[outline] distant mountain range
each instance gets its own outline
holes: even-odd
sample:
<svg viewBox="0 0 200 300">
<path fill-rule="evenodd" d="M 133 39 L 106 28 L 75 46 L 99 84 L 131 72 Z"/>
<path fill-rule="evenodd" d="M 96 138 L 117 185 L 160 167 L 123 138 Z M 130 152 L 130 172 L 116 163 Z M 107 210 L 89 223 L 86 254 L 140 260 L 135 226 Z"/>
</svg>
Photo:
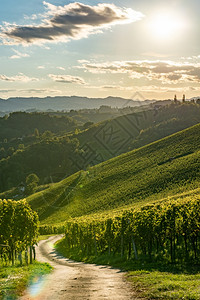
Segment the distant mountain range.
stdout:
<svg viewBox="0 0 200 300">
<path fill-rule="evenodd" d="M 118 97 L 96 98 L 92 98 L 73 96 L 59 96 L 55 97 L 50 97 L 40 98 L 36 97 L 24 98 L 20 97 L 14 98 L 10 98 L 6 100 L 0 98 L 0 112 L 28 111 L 49 111 L 47 110 L 59 111 L 63 110 L 70 111 L 68 110 L 91 109 L 98 108 L 103 105 L 121 108 L 129 106 L 130 107 L 145 105 L 155 102 L 155 100 L 144 100 L 144 101 L 128 99 Z"/>
</svg>

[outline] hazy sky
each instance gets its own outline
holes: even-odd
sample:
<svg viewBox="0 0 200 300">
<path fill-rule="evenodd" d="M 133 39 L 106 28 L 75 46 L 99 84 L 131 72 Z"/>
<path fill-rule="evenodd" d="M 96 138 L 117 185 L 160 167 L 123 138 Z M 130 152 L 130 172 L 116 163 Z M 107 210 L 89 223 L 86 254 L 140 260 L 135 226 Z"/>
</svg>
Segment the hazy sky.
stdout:
<svg viewBox="0 0 200 300">
<path fill-rule="evenodd" d="M 63 0 L 28 0 L 6 0 L 1 2 L 0 17 L 0 98 L 7 98 L 13 96 L 36 96 L 75 95 L 93 97 L 119 96 L 129 98 L 134 98 L 135 93 L 140 93 L 141 97 L 148 98 L 164 99 L 173 98 L 175 93 L 181 99 L 184 92 L 187 98 L 200 95 L 200 0 L 154 0 L 88 1 L 82 0 L 78 2 Z"/>
</svg>

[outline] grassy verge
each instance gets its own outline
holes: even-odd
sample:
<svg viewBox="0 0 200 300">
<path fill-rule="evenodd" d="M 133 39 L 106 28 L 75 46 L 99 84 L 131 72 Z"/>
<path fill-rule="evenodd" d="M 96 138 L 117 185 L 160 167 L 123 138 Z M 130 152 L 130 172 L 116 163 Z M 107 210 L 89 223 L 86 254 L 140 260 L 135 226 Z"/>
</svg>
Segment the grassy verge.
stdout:
<svg viewBox="0 0 200 300">
<path fill-rule="evenodd" d="M 147 297 L 147 299 L 180 299 L 195 300 L 200 299 L 200 273 L 194 274 L 186 273 L 181 273 L 163 272 L 156 270 L 146 271 L 148 270 L 139 270 L 137 271 L 132 271 L 128 273 L 128 278 L 135 288 L 140 294 Z"/>
<path fill-rule="evenodd" d="M 200 269 L 198 265 L 177 265 L 156 263 L 152 263 L 143 261 L 127 260 L 116 256 L 114 257 L 106 255 L 96 256 L 82 256 L 77 252 L 70 253 L 67 248 L 63 238 L 62 240 L 58 241 L 55 248 L 64 256 L 77 261 L 83 261 L 88 263 L 92 263 L 108 265 L 128 271 L 127 278 L 131 283 L 138 294 L 138 297 L 149 299 L 179 299 L 196 300 L 200 299 Z"/>
<path fill-rule="evenodd" d="M 52 269 L 52 268 L 49 264 L 45 263 L 34 262 L 32 265 L 25 266 L 19 267 L 21 266 L 12 267 L 10 266 L 6 267 L 2 267 L 1 265 L 0 272 L 0 299 L 2 300 L 7 299 L 11 300 L 18 299 L 18 298 L 23 292 L 26 288 L 32 282 L 37 278 L 49 273 Z"/>
</svg>

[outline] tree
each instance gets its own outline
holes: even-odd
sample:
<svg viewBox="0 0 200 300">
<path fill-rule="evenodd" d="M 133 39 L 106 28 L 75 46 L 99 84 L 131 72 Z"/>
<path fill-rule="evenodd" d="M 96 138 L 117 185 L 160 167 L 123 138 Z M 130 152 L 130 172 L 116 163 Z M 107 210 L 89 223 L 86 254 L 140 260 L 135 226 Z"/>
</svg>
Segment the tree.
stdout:
<svg viewBox="0 0 200 300">
<path fill-rule="evenodd" d="M 50 131 L 49 130 L 45 131 L 42 135 L 42 138 L 45 139 L 49 139 L 53 137 L 53 133 Z"/>
<path fill-rule="evenodd" d="M 33 182 L 35 182 L 37 185 L 39 182 L 39 178 L 36 174 L 32 173 L 33 174 L 29 174 L 26 178 L 26 183 L 27 185 Z"/>
<path fill-rule="evenodd" d="M 24 150 L 24 144 L 19 144 L 18 147 L 19 150 Z"/>
<path fill-rule="evenodd" d="M 36 127 L 34 131 L 34 135 L 37 139 L 39 136 L 39 131 Z"/>
<path fill-rule="evenodd" d="M 196 103 L 200 105 L 200 99 L 199 97 L 196 101 Z"/>
<path fill-rule="evenodd" d="M 94 124 L 94 123 L 89 121 L 87 122 L 83 125 L 84 130 L 85 129 L 86 129 L 90 127 L 90 126 Z"/>
<path fill-rule="evenodd" d="M 29 174 L 26 178 L 26 194 L 29 195 L 33 193 L 38 185 L 39 181 L 39 177 L 36 174 L 32 173 L 33 174 Z"/>
<path fill-rule="evenodd" d="M 0 161 L 1 159 L 6 157 L 6 152 L 4 148 L 3 146 L 0 150 Z"/>
<path fill-rule="evenodd" d="M 7 152 L 8 156 L 11 156 L 14 152 L 15 151 L 14 147 L 9 147 Z"/>
<path fill-rule="evenodd" d="M 80 131 L 80 130 L 76 128 L 75 131 L 75 135 L 78 135 Z"/>
</svg>

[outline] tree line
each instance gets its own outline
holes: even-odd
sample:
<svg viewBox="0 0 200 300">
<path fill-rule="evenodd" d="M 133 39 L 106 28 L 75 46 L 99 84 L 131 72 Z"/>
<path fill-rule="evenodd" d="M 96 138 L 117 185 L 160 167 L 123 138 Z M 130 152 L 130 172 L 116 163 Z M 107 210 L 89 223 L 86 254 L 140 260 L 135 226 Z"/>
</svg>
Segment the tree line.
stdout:
<svg viewBox="0 0 200 300">
<path fill-rule="evenodd" d="M 34 135 L 36 127 L 39 134 L 43 134 L 46 131 L 50 131 L 54 133 L 67 132 L 74 130 L 77 126 L 77 122 L 70 117 L 66 116 L 53 116 L 46 113 L 40 113 L 36 112 L 32 113 L 20 112 L 15 112 L 0 118 L 0 141 L 3 141 L 5 139 L 9 140 L 15 138 L 21 138 L 30 135 Z"/>
<path fill-rule="evenodd" d="M 32 173 L 36 174 L 40 180 L 40 184 L 55 182 L 77 171 L 77 167 L 75 163 L 80 155 L 78 155 L 79 149 L 79 143 L 77 139 L 71 139 L 67 137 L 60 138 L 46 139 L 32 145 L 19 150 L 14 153 L 11 157 L 4 159 L 0 160 L 0 168 L 1 172 L 0 181 L 0 191 L 4 191 L 17 186 L 22 182 L 25 182 L 27 176 Z"/>
</svg>

